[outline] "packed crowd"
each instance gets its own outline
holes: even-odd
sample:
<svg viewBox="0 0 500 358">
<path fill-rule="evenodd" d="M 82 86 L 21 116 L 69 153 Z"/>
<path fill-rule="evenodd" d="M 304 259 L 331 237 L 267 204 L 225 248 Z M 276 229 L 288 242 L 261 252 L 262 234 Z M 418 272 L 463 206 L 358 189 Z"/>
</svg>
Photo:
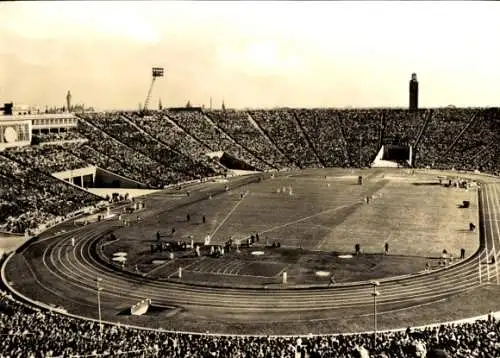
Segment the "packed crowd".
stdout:
<svg viewBox="0 0 500 358">
<path fill-rule="evenodd" d="M 424 127 L 426 121 L 431 115 L 431 110 L 421 110 L 414 112 L 409 112 L 404 109 L 398 109 L 396 110 L 386 110 L 382 120 L 382 144 L 390 143 L 395 144 L 406 144 L 415 146 Z"/>
<path fill-rule="evenodd" d="M 228 169 L 206 155 L 210 152 L 226 152 L 258 169 L 287 169 L 299 167 L 369 167 L 381 145 L 391 142 L 414 145 L 416 166 L 443 169 L 458 169 L 497 172 L 499 159 L 499 109 L 444 108 L 431 110 L 423 110 L 413 113 L 403 109 L 360 109 L 346 110 L 324 109 L 290 109 L 235 111 L 174 110 L 155 112 L 150 116 L 142 117 L 136 113 L 86 114 L 85 121 L 80 121 L 76 136 L 89 139 L 88 145 L 77 143 L 57 154 L 55 149 L 12 150 L 9 158 L 19 157 L 22 163 L 32 164 L 34 158 L 46 157 L 35 161 L 36 167 L 52 171 L 83 165 L 82 161 L 103 166 L 119 174 L 156 187 L 197 178 L 223 174 Z"/>
<path fill-rule="evenodd" d="M 38 170 L 50 173 L 87 167 L 89 164 L 74 154 L 76 148 L 79 148 L 79 145 L 73 144 L 60 144 L 56 145 L 33 146 L 21 147 L 16 147 L 8 149 L 2 153 L 2 154 L 10 159 L 19 163 L 24 166 L 35 168 Z"/>
<path fill-rule="evenodd" d="M 247 122 L 252 121 L 260 127 L 274 145 L 281 149 L 290 160 L 300 166 L 313 167 L 320 163 L 326 166 L 345 167 L 368 167 L 374 159 L 382 144 L 392 144 L 413 145 L 417 167 L 429 167 L 444 169 L 478 170 L 497 174 L 499 170 L 500 114 L 497 108 L 490 109 L 464 108 L 442 108 L 412 112 L 404 109 L 350 109 L 346 110 L 326 109 L 280 109 L 269 111 L 247 111 L 242 113 L 240 118 L 250 115 Z M 247 141 L 235 131 L 233 137 L 238 141 Z M 218 126 L 225 128 L 222 123 L 227 116 L 219 116 Z M 235 122 L 232 117 L 225 122 L 231 123 Z M 277 162 L 273 162 L 277 167 L 282 168 Z"/>
<path fill-rule="evenodd" d="M 144 130 L 149 135 L 156 138 L 178 152 L 186 156 L 198 161 L 212 170 L 214 174 L 225 174 L 226 168 L 222 167 L 219 163 L 206 155 L 210 151 L 209 147 L 193 138 L 193 137 L 177 126 L 162 112 L 157 112 L 150 116 L 140 116 L 136 113 L 128 113 L 127 116 L 137 125 Z"/>
<path fill-rule="evenodd" d="M 220 128 L 239 143 L 256 157 L 272 167 L 285 168 L 293 168 L 295 166 L 285 154 L 272 143 L 269 143 L 257 128 L 257 126 L 252 124 L 248 113 L 244 111 L 225 110 L 227 111 L 211 111 L 207 113 L 208 117 Z"/>
<path fill-rule="evenodd" d="M 480 170 L 500 175 L 500 114 L 498 109 L 464 109 L 446 108 L 412 113 L 402 110 L 331 110 L 327 109 L 301 110 L 284 109 L 269 111 L 165 111 L 146 118 L 133 114 L 85 114 L 85 120 L 79 122 L 76 137 L 88 138 L 88 143 L 77 143 L 28 147 L 0 152 L 0 230 L 23 233 L 85 206 L 94 205 L 101 199 L 50 177 L 51 172 L 96 165 L 154 187 L 194 178 L 220 174 L 223 168 L 203 157 L 204 153 L 212 151 L 225 151 L 260 169 L 330 166 L 349 167 L 368 166 L 385 140 L 390 139 L 415 145 L 417 165 L 446 169 Z M 68 356 L 79 354 L 104 354 L 117 356 L 128 351 L 126 356 L 185 357 L 352 357 L 365 349 L 374 357 L 416 357 L 435 348 L 444 349 L 451 357 L 500 356 L 500 324 L 493 319 L 424 329 L 379 334 L 374 345 L 371 335 L 278 338 L 268 337 L 231 337 L 143 331 L 105 324 L 101 341 L 98 324 L 66 317 L 56 313 L 32 309 L 2 294 L 0 301 L 0 357 L 22 357 Z M 52 141 L 54 136 L 48 134 L 47 141 Z"/>
<path fill-rule="evenodd" d="M 500 156 L 500 112 L 497 108 L 480 111 L 466 112 L 467 116 L 460 124 L 465 130 L 462 135 L 447 141 L 448 146 L 441 155 L 433 158 L 435 167 L 446 169 L 455 168 L 467 170 L 476 170 L 492 173 L 499 172 Z"/>
<path fill-rule="evenodd" d="M 56 172 L 73 170 L 90 166 L 96 166 L 106 169 L 124 177 L 146 184 L 152 187 L 162 187 L 176 181 L 171 177 L 170 172 L 164 166 L 148 157 L 131 149 L 82 121 L 79 125 L 79 130 L 89 138 L 90 142 L 79 142 L 10 148 L 1 153 L 6 157 L 24 166 L 35 168 L 50 174 Z"/>
<path fill-rule="evenodd" d="M 121 113 L 110 113 L 106 115 L 97 114 L 92 116 L 87 116 L 86 120 L 110 136 L 118 140 L 138 152 L 163 165 L 165 169 L 169 171 L 169 175 L 172 179 L 171 183 L 176 182 L 180 182 L 213 175 L 213 171 L 199 163 L 197 163 L 191 158 L 178 152 L 174 151 L 163 143 L 155 139 L 136 126 Z"/>
<path fill-rule="evenodd" d="M 70 130 L 56 133 L 48 132 L 50 133 L 43 133 L 33 134 L 32 141 L 34 144 L 52 142 L 73 141 L 77 140 L 81 140 L 83 139 L 77 131 Z"/>
<path fill-rule="evenodd" d="M 350 158 L 351 166 L 356 167 L 369 167 L 379 149 L 379 142 L 381 134 L 381 123 L 384 117 L 384 111 L 376 109 L 372 110 L 359 109 L 359 110 L 354 109 L 339 112 L 339 123 L 341 127 L 342 135 L 345 141 Z"/>
<path fill-rule="evenodd" d="M 84 145 L 81 151 L 78 152 L 80 156 L 88 162 L 94 163 L 98 166 L 125 177 L 129 178 L 156 188 L 171 184 L 174 180 L 169 171 L 164 165 L 133 149 L 85 121 L 79 121 L 78 126 L 78 130 L 85 138 L 89 139 L 88 145 Z M 90 119 L 96 116 L 101 116 L 101 114 L 89 114 Z"/>
<path fill-rule="evenodd" d="M 451 108 L 445 109 L 434 110 L 424 136 L 423 136 L 419 146 L 416 159 L 420 166 L 443 167 L 443 162 L 442 157 L 447 151 L 454 140 L 460 133 L 470 120 L 472 116 L 476 116 L 477 109 L 455 109 Z M 467 131 L 462 140 L 468 140 L 474 135 L 473 131 Z M 466 163 L 459 163 L 459 165 L 466 165 Z"/>
<path fill-rule="evenodd" d="M 17 233 L 23 233 L 27 230 L 34 230 L 44 223 L 63 217 L 83 207 L 91 206 L 101 201 L 98 197 L 60 181 L 34 167 L 24 166 L 0 154 L 0 230 Z"/>
<path fill-rule="evenodd" d="M 287 153 L 288 157 L 301 168 L 310 167 L 320 167 L 322 166 L 318 157 L 313 148 L 309 145 L 309 141 L 302 132 L 298 124 L 293 111 L 283 110 L 250 111 L 250 115 L 258 125 L 262 128 L 265 133 L 283 152 Z"/>
<path fill-rule="evenodd" d="M 307 357 L 379 357 L 394 358 L 417 357 L 437 357 L 438 352 L 440 357 L 468 358 L 473 357 L 497 357 L 500 353 L 500 323 L 491 315 L 486 319 L 467 323 L 443 325 L 421 329 L 408 329 L 404 331 L 378 333 L 374 342 L 372 334 L 344 335 L 330 335 L 298 337 L 223 336 L 140 330 L 121 326 L 104 324 L 101 336 L 99 323 L 64 316 L 56 312 L 36 309 L 15 300 L 0 289 L 0 357 L 61 357 L 82 356 L 145 357 Z"/>
<path fill-rule="evenodd" d="M 30 173 L 28 177 L 94 165 L 155 188 L 180 182 L 227 173 L 227 168 L 207 155 L 211 152 L 226 152 L 255 168 L 263 170 L 276 169 L 280 170 L 301 167 L 368 167 L 383 143 L 413 144 L 416 166 L 440 169 L 477 170 L 500 175 L 500 114 L 499 109 L 443 108 L 413 112 L 402 109 L 286 109 L 239 111 L 230 110 L 210 111 L 195 109 L 159 111 L 143 117 L 135 113 L 83 113 L 76 129 L 66 134 L 46 134 L 46 140 L 77 138 L 81 141 L 8 149 L 1 154 L 10 164 L 0 169 L 2 187 L 0 193 L 1 206 L 0 223 L 3 229 L 18 231 L 37 224 L 55 209 L 45 210 L 52 200 L 40 200 L 49 197 L 51 190 L 42 189 L 41 182 L 33 183 L 27 179 L 12 186 L 8 185 L 21 174 L 11 172 Z M 47 179 L 59 196 L 61 189 L 70 186 Z M 33 198 L 23 194 L 21 187 L 24 183 L 37 193 Z M 70 202 L 80 202 L 82 194 L 72 189 L 75 197 L 67 197 Z M 19 192 L 19 203 L 13 200 Z"/>
<path fill-rule="evenodd" d="M 167 115 L 171 119 L 181 128 L 206 145 L 213 152 L 224 151 L 231 155 L 244 161 L 259 170 L 268 170 L 273 168 L 262 161 L 258 159 L 252 154 L 246 150 L 236 141 L 231 140 L 229 136 L 211 123 L 206 115 L 202 112 L 198 110 L 182 110 L 178 111 L 168 111 Z"/>
<path fill-rule="evenodd" d="M 338 121 L 338 116 L 330 111 L 325 109 L 314 109 L 312 110 L 298 110 L 297 117 L 309 138 L 314 138 L 311 142 L 319 156 L 327 167 L 350 167 L 349 153 L 347 151 L 346 141 L 343 136 L 342 128 Z"/>
</svg>

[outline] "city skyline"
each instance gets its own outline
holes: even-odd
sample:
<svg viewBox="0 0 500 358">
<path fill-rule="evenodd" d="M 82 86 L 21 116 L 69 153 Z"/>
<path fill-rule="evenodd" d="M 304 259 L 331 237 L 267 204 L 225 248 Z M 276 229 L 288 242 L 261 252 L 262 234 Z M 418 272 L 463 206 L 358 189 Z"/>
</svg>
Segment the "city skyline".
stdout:
<svg viewBox="0 0 500 358">
<path fill-rule="evenodd" d="M 499 106 L 500 80 L 500 46 L 496 41 L 500 25 L 495 19 L 500 13 L 500 4 L 492 2 L 43 2 L 0 3 L 0 101 L 43 106 L 64 105 L 67 91 L 71 91 L 73 102 L 104 109 L 136 109 L 139 102 L 144 103 L 151 79 L 151 67 L 165 67 L 165 78 L 157 81 L 151 97 L 150 108 L 156 107 L 159 97 L 165 107 L 185 105 L 189 101 L 195 106 L 208 105 L 211 97 L 215 107 L 220 108 L 222 101 L 230 108 L 314 107 L 408 107 L 408 83 L 414 71 L 420 83 L 419 107 L 442 107 L 453 105 L 458 107 Z"/>
</svg>

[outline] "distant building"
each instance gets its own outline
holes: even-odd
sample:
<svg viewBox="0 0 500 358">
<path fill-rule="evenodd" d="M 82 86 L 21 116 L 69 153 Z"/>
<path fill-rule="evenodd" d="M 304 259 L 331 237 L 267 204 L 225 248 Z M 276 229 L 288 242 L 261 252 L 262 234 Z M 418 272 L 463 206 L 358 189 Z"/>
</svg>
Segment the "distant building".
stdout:
<svg viewBox="0 0 500 358">
<path fill-rule="evenodd" d="M 418 110 L 418 94 L 419 90 L 417 77 L 416 73 L 412 73 L 411 79 L 409 83 L 409 107 L 410 111 L 414 111 Z"/>
<path fill-rule="evenodd" d="M 3 113 L 6 115 L 16 115 L 20 116 L 23 115 L 38 114 L 43 113 L 43 109 L 39 106 L 20 104 L 13 104 L 12 109 L 11 107 L 12 111 L 8 114 L 9 113 Z"/>
<path fill-rule="evenodd" d="M 31 144 L 33 134 L 48 133 L 58 133 L 67 131 L 76 127 L 78 122 L 78 118 L 72 114 L 63 112 L 61 108 L 54 108 L 43 111 L 38 106 L 20 105 L 15 105 L 12 103 L 6 103 L 0 110 L 0 151 L 10 147 L 16 147 L 27 146 Z"/>
<path fill-rule="evenodd" d="M 5 103 L 3 107 L 0 108 L 0 115 L 12 115 L 13 109 L 13 103 Z"/>
</svg>

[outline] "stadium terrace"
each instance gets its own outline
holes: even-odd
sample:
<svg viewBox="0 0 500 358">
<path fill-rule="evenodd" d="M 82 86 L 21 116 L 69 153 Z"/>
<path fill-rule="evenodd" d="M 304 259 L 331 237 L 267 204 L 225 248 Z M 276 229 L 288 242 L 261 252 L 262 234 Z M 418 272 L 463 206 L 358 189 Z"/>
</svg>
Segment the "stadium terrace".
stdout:
<svg viewBox="0 0 500 358">
<path fill-rule="evenodd" d="M 210 110 L 190 107 L 130 112 L 73 112 L 0 116 L 0 236 L 17 237 L 25 243 L 18 249 L 3 255 L 0 307 L 0 357 L 134 356 L 171 357 L 489 357 L 500 355 L 499 323 L 490 311 L 500 311 L 496 298 L 500 276 L 498 272 L 500 167 L 500 112 L 498 108 L 418 108 L 408 109 L 336 109 Z M 481 314 L 482 318 L 460 323 L 438 323 Z"/>
</svg>

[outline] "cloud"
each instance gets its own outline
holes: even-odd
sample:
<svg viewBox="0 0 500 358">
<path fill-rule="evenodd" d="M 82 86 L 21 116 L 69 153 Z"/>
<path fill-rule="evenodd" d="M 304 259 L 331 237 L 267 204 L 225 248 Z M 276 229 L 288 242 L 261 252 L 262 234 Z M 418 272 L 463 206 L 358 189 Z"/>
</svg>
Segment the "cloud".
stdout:
<svg viewBox="0 0 500 358">
<path fill-rule="evenodd" d="M 268 41 L 262 41 L 258 42 L 251 42 L 246 45 L 234 46 L 222 46 L 217 49 L 217 58 L 221 65 L 233 70 L 251 75 L 259 76 L 278 75 L 285 75 L 291 72 L 295 73 L 301 70 L 303 64 L 300 56 L 289 49 L 280 47 L 278 44 Z"/>
<path fill-rule="evenodd" d="M 91 40 L 98 37 L 102 39 L 108 37 L 121 38 L 146 43 L 156 43 L 160 41 L 159 33 L 143 16 L 137 3 L 109 2 L 79 2 L 66 1 L 64 2 L 35 2 L 4 4 L 0 10 L 0 27 L 12 31 L 24 37 L 39 39 L 70 38 L 76 40 Z"/>
<path fill-rule="evenodd" d="M 162 96 L 164 105 L 207 102 L 211 96 L 235 105 L 250 106 L 297 105 L 330 106 L 407 105 L 407 87 L 410 74 L 416 71 L 420 80 L 422 105 L 433 106 L 440 104 L 473 105 L 496 103 L 500 80 L 500 50 L 495 37 L 500 31 L 500 22 L 495 21 L 500 3 L 366 2 L 228 2 L 151 1 L 143 3 L 133 2 L 18 2 L 0 3 L 0 82 L 4 87 L 4 96 L 24 102 L 59 101 L 70 88 L 75 97 L 104 108 L 134 107 L 144 97 L 149 85 L 151 66 L 163 66 L 167 71 L 166 78 L 155 85 L 154 96 Z M 14 55 L 18 58 L 18 65 L 3 55 Z"/>
</svg>

